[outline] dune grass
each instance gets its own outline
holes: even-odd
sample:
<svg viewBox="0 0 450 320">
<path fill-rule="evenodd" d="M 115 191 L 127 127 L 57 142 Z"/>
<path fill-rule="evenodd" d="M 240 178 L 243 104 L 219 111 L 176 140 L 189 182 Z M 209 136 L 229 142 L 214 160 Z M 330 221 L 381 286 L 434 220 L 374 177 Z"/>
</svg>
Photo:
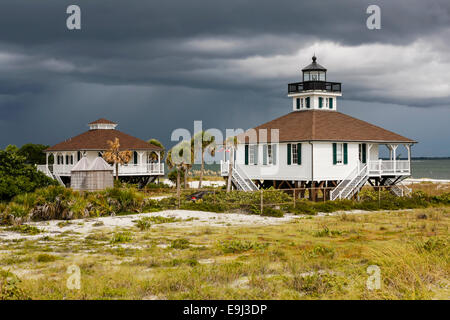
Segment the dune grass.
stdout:
<svg viewBox="0 0 450 320">
<path fill-rule="evenodd" d="M 210 227 L 172 228 L 170 224 L 158 224 L 150 229 L 135 227 L 124 229 L 99 229 L 89 235 L 65 234 L 38 240 L 0 241 L 0 298 L 31 299 L 450 299 L 449 275 L 450 271 L 448 245 L 449 239 L 450 207 L 434 208 L 323 217 L 306 217 L 283 225 L 216 228 Z M 368 265 L 377 265 L 381 271 L 381 290 L 368 290 L 366 286 Z M 81 290 L 67 289 L 68 268 L 73 264 L 81 269 Z"/>
</svg>

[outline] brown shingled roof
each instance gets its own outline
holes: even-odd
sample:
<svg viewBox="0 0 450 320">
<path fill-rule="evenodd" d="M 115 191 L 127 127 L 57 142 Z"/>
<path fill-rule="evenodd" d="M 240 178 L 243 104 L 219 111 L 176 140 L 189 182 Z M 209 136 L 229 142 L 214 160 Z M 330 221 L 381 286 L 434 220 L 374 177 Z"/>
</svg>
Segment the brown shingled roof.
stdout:
<svg viewBox="0 0 450 320">
<path fill-rule="evenodd" d="M 96 129 L 87 131 L 81 134 L 57 144 L 45 150 L 46 151 L 63 151 L 86 150 L 107 150 L 109 147 L 107 143 L 108 140 L 113 141 L 117 137 L 119 140 L 121 150 L 150 150 L 158 151 L 163 149 L 147 142 L 146 141 L 139 139 L 114 129 Z"/>
<path fill-rule="evenodd" d="M 417 143 L 415 141 L 369 123 L 336 111 L 316 110 L 308 110 L 304 111 L 295 111 L 254 128 L 258 131 L 260 129 L 267 129 L 267 139 L 270 143 L 270 129 L 279 129 L 279 142 L 306 141 L 351 141 L 380 142 Z M 237 137 L 241 143 L 248 142 L 249 138 L 242 134 Z M 265 141 L 262 137 L 260 143 Z"/>
<path fill-rule="evenodd" d="M 116 123 L 104 118 L 101 118 L 97 120 L 90 123 L 89 124 L 89 125 L 94 124 L 118 124 Z"/>
</svg>

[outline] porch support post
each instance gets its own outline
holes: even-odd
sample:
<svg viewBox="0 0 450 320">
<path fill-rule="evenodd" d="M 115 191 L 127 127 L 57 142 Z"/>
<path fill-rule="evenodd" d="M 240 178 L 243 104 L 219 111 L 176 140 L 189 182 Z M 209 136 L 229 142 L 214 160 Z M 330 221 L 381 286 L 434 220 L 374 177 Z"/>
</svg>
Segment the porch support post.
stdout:
<svg viewBox="0 0 450 320">
<path fill-rule="evenodd" d="M 46 152 L 46 166 L 48 169 L 49 162 L 48 164 L 49 160 L 49 153 Z"/>
<path fill-rule="evenodd" d="M 161 158 L 160 151 L 157 152 L 158 162 L 158 173 L 161 173 L 162 169 L 161 171 Z"/>
<path fill-rule="evenodd" d="M 408 170 L 410 173 L 411 161 L 411 146 L 410 144 L 406 144 L 405 146 L 407 150 L 408 156 Z"/>
<path fill-rule="evenodd" d="M 398 146 L 399 145 L 391 145 L 391 147 L 393 151 L 392 154 L 393 152 L 393 169 L 395 175 L 396 172 L 396 150 Z"/>
</svg>

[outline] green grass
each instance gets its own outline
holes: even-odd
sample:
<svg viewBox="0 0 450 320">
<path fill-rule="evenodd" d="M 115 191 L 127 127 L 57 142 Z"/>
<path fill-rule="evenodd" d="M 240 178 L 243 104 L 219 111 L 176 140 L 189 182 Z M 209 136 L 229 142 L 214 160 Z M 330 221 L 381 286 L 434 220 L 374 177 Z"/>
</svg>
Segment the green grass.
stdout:
<svg viewBox="0 0 450 320">
<path fill-rule="evenodd" d="M 9 227 L 5 230 L 21 233 L 31 235 L 35 235 L 41 233 L 40 229 L 34 226 L 28 225 L 17 225 Z"/>
<path fill-rule="evenodd" d="M 130 242 L 132 239 L 131 233 L 127 232 L 120 232 L 114 234 L 110 241 L 111 244 L 124 243 Z"/>
<path fill-rule="evenodd" d="M 72 234 L 58 235 L 44 241 L 27 240 L 17 241 L 0 240 L 0 287 L 0 299 L 145 299 L 151 297 L 162 299 L 430 299 L 449 299 L 450 260 L 449 241 L 450 210 L 447 206 L 423 209 L 305 218 L 278 225 L 222 227 L 200 227 L 176 228 L 169 225 L 159 226 L 151 231 L 132 229 L 95 229 L 87 236 Z M 381 290 L 367 290 L 366 283 L 368 276 L 367 269 L 370 265 L 379 266 L 381 273 Z M 68 276 L 67 267 L 77 264 L 81 271 L 81 290 L 69 290 L 66 285 Z M 5 277 L 8 269 L 17 275 Z M 129 242 L 133 247 L 115 245 Z"/>
</svg>

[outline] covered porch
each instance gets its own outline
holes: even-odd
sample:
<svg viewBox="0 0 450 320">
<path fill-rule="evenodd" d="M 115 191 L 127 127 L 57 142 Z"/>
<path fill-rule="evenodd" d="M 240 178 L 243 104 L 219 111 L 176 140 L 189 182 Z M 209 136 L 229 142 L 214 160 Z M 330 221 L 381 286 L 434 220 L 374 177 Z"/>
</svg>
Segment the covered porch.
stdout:
<svg viewBox="0 0 450 320">
<path fill-rule="evenodd" d="M 399 144 L 388 143 L 383 145 L 385 145 L 389 152 L 389 159 L 383 159 L 379 158 L 379 150 L 372 150 L 377 146 L 378 148 L 384 144 L 367 144 L 367 152 L 369 156 L 367 160 L 367 172 L 370 177 L 391 176 L 409 176 L 411 173 L 411 144 L 400 144 L 406 149 L 407 157 L 406 159 L 399 159 L 400 153 L 398 153 L 398 147 L 401 145 Z"/>
<path fill-rule="evenodd" d="M 68 151 L 64 152 L 46 152 L 46 164 L 37 166 L 38 169 L 48 175 L 69 176 L 71 175 L 71 170 L 82 157 L 94 158 L 102 155 L 103 151 Z M 118 176 L 133 176 L 137 175 L 141 176 L 150 175 L 164 175 L 164 163 L 161 163 L 161 151 L 133 151 L 133 156 L 131 160 L 128 164 L 118 166 Z M 114 175 L 117 173 L 114 165 L 114 171 Z M 54 161 L 50 161 L 52 157 Z"/>
</svg>

